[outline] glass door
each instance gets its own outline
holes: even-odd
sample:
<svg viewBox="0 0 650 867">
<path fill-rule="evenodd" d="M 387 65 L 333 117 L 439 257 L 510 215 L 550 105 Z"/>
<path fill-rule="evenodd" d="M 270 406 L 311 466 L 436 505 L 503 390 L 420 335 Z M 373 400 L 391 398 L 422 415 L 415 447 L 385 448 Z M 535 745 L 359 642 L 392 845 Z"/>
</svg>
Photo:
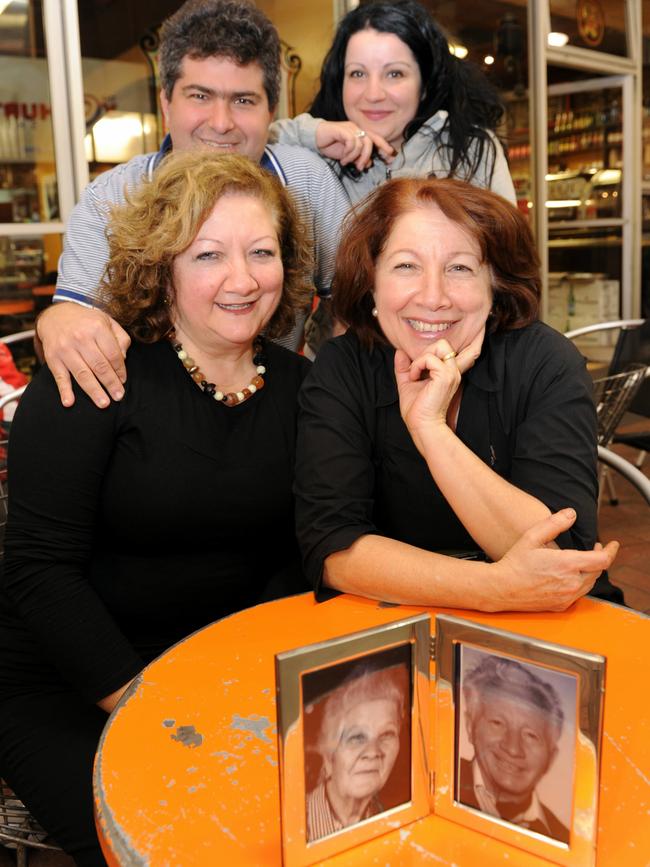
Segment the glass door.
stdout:
<svg viewBox="0 0 650 867">
<path fill-rule="evenodd" d="M 615 5 L 598 2 L 569 3 L 564 0 L 529 0 L 528 9 L 530 38 L 529 67 L 531 176 L 531 215 L 542 260 L 544 281 L 543 316 L 560 330 L 613 319 L 638 317 L 641 304 L 641 94 L 642 47 L 640 0 L 620 0 Z"/>
<path fill-rule="evenodd" d="M 548 86 L 548 135 L 545 209 L 548 221 L 548 271 L 546 320 L 558 330 L 565 331 L 600 322 L 619 319 L 621 314 L 622 262 L 624 214 L 622 141 L 623 137 L 623 113 L 625 78 L 621 76 L 586 78 L 570 70 L 549 69 L 549 77 L 571 79 Z M 615 331 L 593 336 L 592 341 L 607 342 L 615 337 Z"/>
<path fill-rule="evenodd" d="M 60 254 L 63 225 L 63 207 L 72 207 L 74 193 L 64 153 L 58 154 L 55 103 L 50 80 L 50 67 L 53 63 L 47 31 L 45 9 L 39 0 L 12 0 L 0 5 L 0 337 L 32 326 L 35 314 L 51 297 L 57 260 Z M 62 161 L 58 171 L 67 179 L 62 188 L 57 175 L 57 159 L 60 154 Z"/>
</svg>

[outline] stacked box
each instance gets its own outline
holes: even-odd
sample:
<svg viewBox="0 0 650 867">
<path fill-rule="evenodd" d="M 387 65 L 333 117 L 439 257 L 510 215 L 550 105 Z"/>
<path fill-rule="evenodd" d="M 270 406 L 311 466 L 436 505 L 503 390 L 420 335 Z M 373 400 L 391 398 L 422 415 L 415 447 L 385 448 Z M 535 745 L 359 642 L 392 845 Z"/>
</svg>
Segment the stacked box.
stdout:
<svg viewBox="0 0 650 867">
<path fill-rule="evenodd" d="M 558 331 L 563 333 L 569 329 L 569 304 L 570 282 L 566 273 L 549 273 L 548 280 L 547 296 L 548 300 L 546 322 Z"/>
<path fill-rule="evenodd" d="M 615 320 L 619 318 L 620 284 L 618 280 L 606 279 L 603 274 L 580 273 L 567 273 L 565 274 L 550 274 L 548 284 L 548 311 L 547 322 L 553 327 L 563 332 L 594 324 Z M 612 346 L 616 339 L 616 331 L 590 333 L 579 339 L 582 346 Z"/>
<path fill-rule="evenodd" d="M 618 319 L 619 315 L 620 284 L 618 280 L 605 279 L 604 275 L 572 275 L 571 286 L 572 291 L 569 300 L 569 314 L 570 330 L 588 325 L 607 322 Z M 583 346 L 612 346 L 616 340 L 617 334 L 614 330 L 585 335 L 579 340 Z"/>
</svg>

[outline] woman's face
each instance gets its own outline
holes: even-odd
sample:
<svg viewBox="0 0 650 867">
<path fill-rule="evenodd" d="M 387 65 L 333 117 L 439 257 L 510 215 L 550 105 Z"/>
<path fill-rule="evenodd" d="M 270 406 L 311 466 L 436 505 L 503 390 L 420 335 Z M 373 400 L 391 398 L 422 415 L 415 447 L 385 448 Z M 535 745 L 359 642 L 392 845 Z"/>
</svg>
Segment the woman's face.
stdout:
<svg viewBox="0 0 650 867">
<path fill-rule="evenodd" d="M 175 293 L 173 319 L 178 339 L 189 338 L 196 345 L 215 352 L 250 345 L 269 321 L 280 302 L 283 286 L 283 266 L 274 216 L 262 201 L 250 195 L 226 194 L 219 199 L 188 248 L 176 257 L 173 264 L 173 280 Z"/>
<path fill-rule="evenodd" d="M 396 149 L 401 146 L 405 128 L 415 116 L 419 104 L 422 84 L 419 66 L 410 48 L 393 33 L 384 33 L 368 28 L 357 32 L 349 39 L 345 55 L 342 99 L 346 117 L 362 129 L 382 136 Z"/>
<path fill-rule="evenodd" d="M 466 348 L 485 326 L 492 305 L 492 294 L 489 267 L 482 261 L 478 242 L 458 224 L 446 217 L 436 205 L 424 205 L 402 214 L 395 222 L 384 247 L 376 261 L 374 299 L 379 323 L 386 338 L 397 349 L 403 349 L 412 361 L 421 355 L 439 339 L 444 338 L 457 353 Z"/>
<path fill-rule="evenodd" d="M 399 719 L 395 702 L 387 699 L 363 701 L 350 709 L 343 720 L 343 729 L 337 748 L 326 763 L 326 770 L 329 774 L 328 787 L 332 787 L 340 798 L 364 799 L 372 796 L 383 788 L 391 772 L 399 751 Z"/>
</svg>

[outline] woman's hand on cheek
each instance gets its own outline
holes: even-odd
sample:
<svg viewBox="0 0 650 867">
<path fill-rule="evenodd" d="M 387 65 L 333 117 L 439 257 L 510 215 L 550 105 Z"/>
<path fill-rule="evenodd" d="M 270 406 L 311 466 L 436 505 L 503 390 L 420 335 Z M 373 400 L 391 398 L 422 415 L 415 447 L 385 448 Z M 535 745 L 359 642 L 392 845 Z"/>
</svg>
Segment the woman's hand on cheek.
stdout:
<svg viewBox="0 0 650 867">
<path fill-rule="evenodd" d="M 460 384 L 461 374 L 454 357 L 449 357 L 446 362 L 441 359 L 454 352 L 446 341 L 440 340 L 425 353 L 412 361 L 402 350 L 396 350 L 395 359 L 395 373 L 398 391 L 401 415 L 418 449 L 423 452 L 423 440 L 436 433 L 437 429 L 447 429 L 447 410 Z"/>
<path fill-rule="evenodd" d="M 467 346 L 459 351 L 455 360 L 461 374 L 463 374 L 472 367 L 480 356 L 482 347 L 485 337 L 486 324 L 484 323 L 476 335 Z"/>
</svg>

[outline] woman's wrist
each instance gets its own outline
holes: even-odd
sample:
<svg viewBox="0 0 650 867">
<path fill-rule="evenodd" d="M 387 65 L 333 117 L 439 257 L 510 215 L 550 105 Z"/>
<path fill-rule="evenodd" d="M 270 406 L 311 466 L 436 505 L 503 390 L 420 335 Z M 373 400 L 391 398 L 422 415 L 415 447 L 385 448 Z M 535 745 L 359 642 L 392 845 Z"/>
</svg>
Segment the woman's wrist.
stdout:
<svg viewBox="0 0 650 867">
<path fill-rule="evenodd" d="M 448 425 L 446 419 L 442 418 L 429 420 L 412 428 L 408 429 L 414 443 L 427 462 L 440 458 L 446 448 L 450 448 L 456 439 L 456 435 Z"/>
</svg>

